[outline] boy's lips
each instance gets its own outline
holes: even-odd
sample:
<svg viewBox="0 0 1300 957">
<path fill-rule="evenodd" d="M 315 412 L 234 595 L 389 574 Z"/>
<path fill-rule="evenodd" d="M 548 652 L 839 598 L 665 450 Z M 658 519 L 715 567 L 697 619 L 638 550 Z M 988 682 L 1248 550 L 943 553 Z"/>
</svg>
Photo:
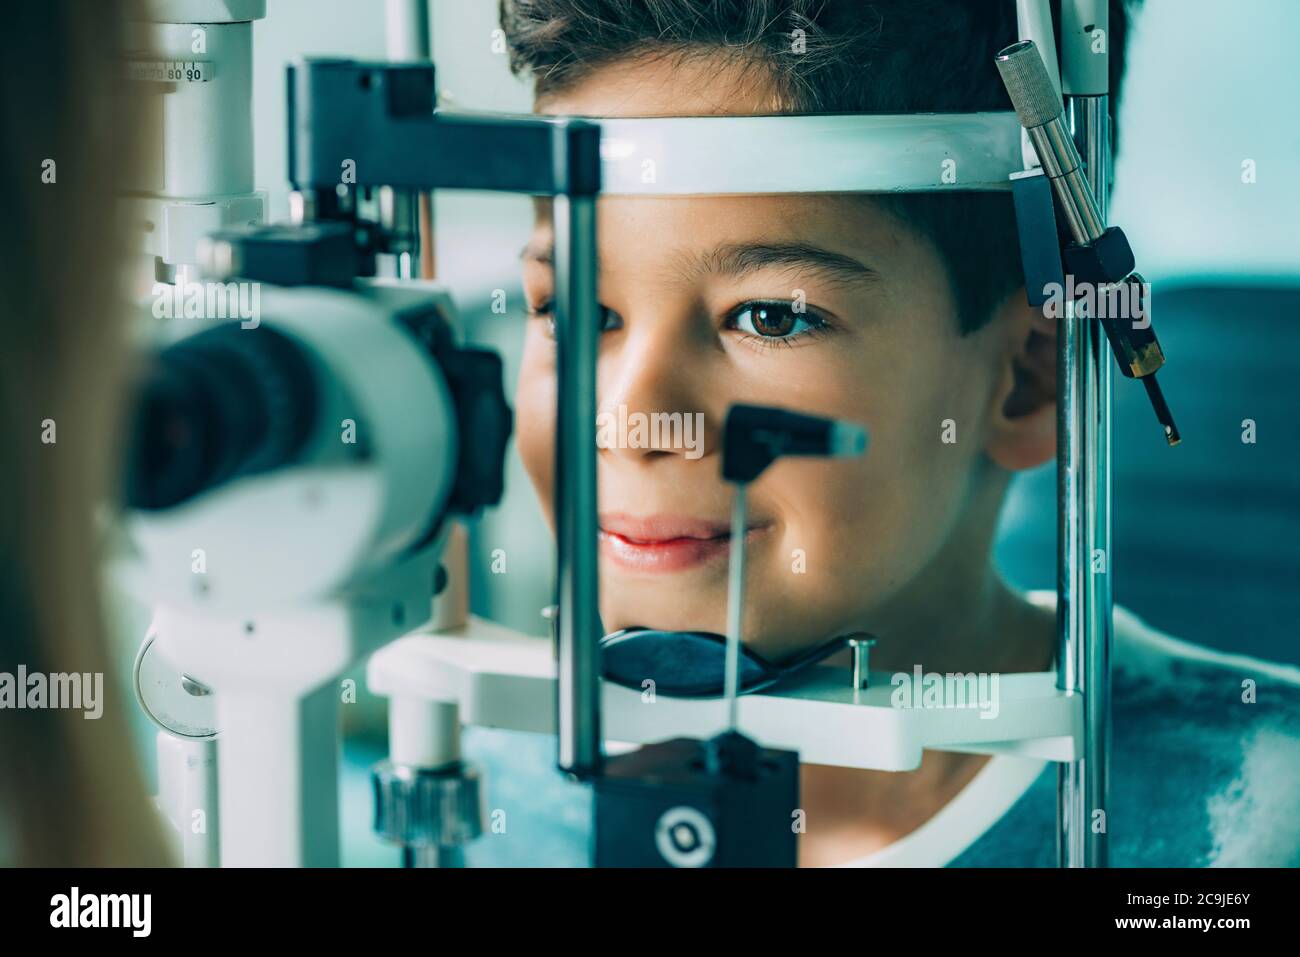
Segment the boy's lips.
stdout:
<svg viewBox="0 0 1300 957">
<path fill-rule="evenodd" d="M 618 513 L 605 513 L 600 516 L 600 544 L 602 553 L 615 564 L 629 570 L 647 572 L 664 572 L 677 571 L 725 559 L 730 549 L 730 523 L 672 515 L 636 517 Z M 767 523 L 750 523 L 746 538 L 751 538 L 768 528 Z"/>
</svg>

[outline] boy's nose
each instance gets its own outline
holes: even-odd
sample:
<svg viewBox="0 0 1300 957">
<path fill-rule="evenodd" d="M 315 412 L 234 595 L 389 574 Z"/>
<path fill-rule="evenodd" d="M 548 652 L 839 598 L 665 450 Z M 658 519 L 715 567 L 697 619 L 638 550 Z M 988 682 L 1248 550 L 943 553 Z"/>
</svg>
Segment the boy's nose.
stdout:
<svg viewBox="0 0 1300 957">
<path fill-rule="evenodd" d="M 710 389 L 706 358 L 692 355 L 680 340 L 651 334 L 631 337 L 616 353 L 601 356 L 598 378 L 598 438 L 602 454 L 638 457 L 675 454 L 694 459 L 713 453 L 720 437 L 721 415 L 715 406 L 717 389 Z"/>
</svg>

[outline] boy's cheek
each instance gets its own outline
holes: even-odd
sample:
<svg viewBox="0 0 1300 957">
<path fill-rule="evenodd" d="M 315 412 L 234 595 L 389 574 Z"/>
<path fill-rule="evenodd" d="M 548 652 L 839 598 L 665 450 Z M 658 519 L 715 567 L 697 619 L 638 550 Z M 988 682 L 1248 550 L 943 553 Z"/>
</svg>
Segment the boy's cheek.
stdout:
<svg viewBox="0 0 1300 957">
<path fill-rule="evenodd" d="M 861 614 L 885 599 L 915 574 L 935 549 L 951 509 L 952 491 L 924 474 L 913 474 L 914 460 L 890 453 L 890 443 L 882 442 L 857 464 L 838 466 L 833 478 L 793 475 L 784 506 L 788 526 L 782 552 L 772 566 L 775 574 L 786 582 L 780 589 L 806 607 L 823 606 L 837 620 L 850 608 Z"/>
<path fill-rule="evenodd" d="M 871 575 L 859 566 L 859 559 L 852 552 L 833 554 L 831 548 L 814 548 L 805 556 L 793 550 L 775 557 L 765 575 L 748 589 L 745 631 L 745 643 L 761 654 L 778 660 L 819 645 L 834 636 L 860 629 L 864 592 L 872 588 Z"/>
<path fill-rule="evenodd" d="M 552 369 L 529 349 L 525 355 L 515 399 L 515 434 L 518 453 L 539 497 L 542 508 L 548 520 L 552 520 L 552 504 L 555 413 L 555 377 Z"/>
</svg>

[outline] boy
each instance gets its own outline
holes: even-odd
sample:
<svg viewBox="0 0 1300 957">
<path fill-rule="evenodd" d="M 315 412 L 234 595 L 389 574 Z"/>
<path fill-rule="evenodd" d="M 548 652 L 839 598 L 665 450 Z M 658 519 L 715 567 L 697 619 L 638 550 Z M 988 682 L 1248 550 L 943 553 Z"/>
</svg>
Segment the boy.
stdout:
<svg viewBox="0 0 1300 957">
<path fill-rule="evenodd" d="M 991 546 L 1002 499 L 1012 474 L 1054 459 L 1056 321 L 1027 305 L 1009 195 L 824 195 L 601 198 L 598 213 L 602 326 L 597 394 L 601 411 L 703 413 L 703 456 L 677 448 L 601 448 L 598 467 L 602 557 L 600 613 L 606 632 L 633 626 L 725 632 L 729 488 L 719 475 L 719 432 L 728 406 L 737 403 L 776 405 L 867 425 L 871 451 L 857 460 L 785 460 L 751 486 L 745 643 L 778 661 L 838 634 L 865 630 L 880 637 L 871 666 L 893 672 L 1027 672 L 1054 668 L 1055 612 L 1008 587 L 992 564 Z M 514 71 L 532 73 L 538 113 L 602 116 L 669 116 L 833 112 L 954 112 L 1010 109 L 992 58 L 1016 37 L 1014 3 L 947 0 L 502 0 L 502 19 Z M 800 794 L 808 825 L 800 840 L 800 863 L 1052 864 L 1052 775 L 1041 762 L 930 751 L 914 773 L 888 773 L 803 765 Z M 1112 859 L 1117 864 L 1201 864 L 1223 855 L 1206 802 L 1226 780 L 1204 781 L 1149 818 L 1127 770 L 1154 767 L 1133 739 L 1114 747 Z M 1191 647 L 1157 636 L 1121 610 L 1116 617 L 1116 727 L 1151 711 L 1150 685 L 1175 653 L 1184 660 L 1214 718 L 1165 742 L 1144 737 L 1145 750 L 1210 733 L 1236 758 L 1253 712 L 1236 702 L 1242 678 L 1263 675 L 1190 664 Z M 540 203 L 537 229 L 525 253 L 524 282 L 531 315 L 518 394 L 518 448 L 551 520 L 555 386 L 549 209 Z M 1109 14 L 1113 109 L 1122 73 L 1126 15 L 1118 0 Z M 1258 863 L 1298 863 L 1299 839 L 1260 847 Z M 1287 682 L 1287 711 L 1269 720 L 1295 720 L 1300 694 Z M 947 421 L 955 424 L 956 442 L 940 440 Z"/>
</svg>

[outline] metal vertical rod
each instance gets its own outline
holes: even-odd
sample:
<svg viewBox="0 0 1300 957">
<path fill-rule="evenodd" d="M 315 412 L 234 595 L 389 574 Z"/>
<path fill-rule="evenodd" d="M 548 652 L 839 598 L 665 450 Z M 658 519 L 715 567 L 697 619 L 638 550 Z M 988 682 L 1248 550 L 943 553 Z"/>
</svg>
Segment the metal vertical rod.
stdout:
<svg viewBox="0 0 1300 957">
<path fill-rule="evenodd" d="M 387 59 L 395 61 L 429 61 L 431 57 L 430 0 L 385 0 L 385 52 Z"/>
<path fill-rule="evenodd" d="M 561 769 L 582 778 L 597 773 L 602 762 L 598 663 L 599 620 L 596 411 L 597 303 L 596 197 L 557 195 L 553 204 L 557 363 L 557 415 L 555 433 L 555 505 L 557 540 L 558 630 L 558 763 Z"/>
<path fill-rule="evenodd" d="M 1085 501 L 1080 485 L 1083 475 L 1079 409 L 1083 399 L 1080 384 L 1080 356 L 1083 344 L 1072 302 L 1067 299 L 1058 342 L 1058 380 L 1057 465 L 1058 521 L 1057 686 L 1061 691 L 1074 692 L 1081 690 L 1075 649 L 1083 634 L 1083 620 L 1080 611 L 1084 597 L 1079 560 L 1083 535 Z M 1081 801 L 1082 761 L 1076 760 L 1058 765 L 1057 808 L 1057 857 L 1059 867 L 1078 866 L 1083 854 L 1081 835 L 1086 817 Z"/>
<path fill-rule="evenodd" d="M 734 732 L 738 729 L 739 672 L 739 654 L 743 625 L 747 518 L 746 487 L 745 483 L 738 483 L 735 487 L 732 516 L 729 564 L 729 577 L 725 672 L 725 693 L 728 705 L 728 719 L 729 729 Z"/>
<path fill-rule="evenodd" d="M 1110 716 L 1110 658 L 1113 635 L 1113 598 L 1110 585 L 1111 545 L 1111 365 L 1105 334 L 1095 317 L 1081 315 L 1068 305 L 1057 357 L 1063 403 L 1058 413 L 1058 596 L 1058 688 L 1084 696 L 1083 756 L 1058 768 L 1058 860 L 1064 867 L 1108 867 L 1107 829 Z M 1067 96 L 1067 116 L 1103 220 L 1107 210 L 1110 150 L 1107 96 Z"/>
<path fill-rule="evenodd" d="M 388 60 L 400 62 L 432 62 L 432 21 L 431 0 L 385 0 L 385 55 Z M 410 204 L 408 231 L 413 240 L 412 251 L 398 254 L 394 267 L 396 277 L 406 279 L 421 278 L 430 279 L 434 278 L 433 253 L 433 193 L 429 191 L 409 190 L 406 195 Z"/>
<path fill-rule="evenodd" d="M 434 846 L 424 846 L 404 845 L 402 849 L 402 867 L 407 868 L 435 869 L 459 869 L 465 866 L 463 848 L 438 845 Z"/>
</svg>

